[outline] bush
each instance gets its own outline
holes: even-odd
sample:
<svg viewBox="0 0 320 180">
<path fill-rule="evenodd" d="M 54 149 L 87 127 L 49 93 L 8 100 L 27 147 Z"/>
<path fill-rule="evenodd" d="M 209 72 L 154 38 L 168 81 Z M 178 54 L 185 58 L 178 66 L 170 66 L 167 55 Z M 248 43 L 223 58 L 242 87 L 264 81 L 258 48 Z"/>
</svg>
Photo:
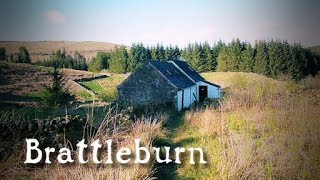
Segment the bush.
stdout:
<svg viewBox="0 0 320 180">
<path fill-rule="evenodd" d="M 5 60 L 6 58 L 6 49 L 4 47 L 0 47 L 0 60 Z"/>
<path fill-rule="evenodd" d="M 18 58 L 18 62 L 21 63 L 31 63 L 30 55 L 28 51 L 25 47 L 21 46 L 19 49 Z"/>
<path fill-rule="evenodd" d="M 119 47 L 121 48 L 116 48 L 116 50 L 112 52 L 110 56 L 109 67 L 109 71 L 113 73 L 122 74 L 120 73 L 125 73 L 127 72 L 127 68 L 128 54 L 126 48 L 123 46 Z"/>
<path fill-rule="evenodd" d="M 66 146 L 69 148 L 71 144 L 75 145 L 77 141 L 83 138 L 88 142 L 92 142 L 98 139 L 104 141 L 108 139 L 112 139 L 117 143 L 114 147 L 113 152 L 117 152 L 121 147 L 133 147 L 134 143 L 133 138 L 141 137 L 141 142 L 144 146 L 149 147 L 149 151 L 153 153 L 151 146 L 155 139 L 164 135 L 162 125 L 163 117 L 159 116 L 151 118 L 149 117 L 140 118 L 135 122 L 130 121 L 114 108 L 108 108 L 102 122 L 95 128 L 90 124 L 91 120 L 88 114 L 86 121 L 78 116 L 72 116 L 43 119 L 34 122 L 39 124 L 33 132 L 28 131 L 30 136 L 40 140 L 40 148 L 49 147 L 62 147 Z M 120 164 L 116 163 L 112 165 L 96 166 L 90 159 L 91 156 L 90 151 L 84 151 L 85 155 L 89 160 L 88 165 L 80 165 L 76 163 L 61 164 L 54 160 L 49 166 L 33 165 L 27 165 L 23 163 L 26 158 L 21 154 L 25 154 L 25 147 L 22 142 L 25 141 L 25 137 L 21 137 L 20 141 L 22 145 L 9 153 L 13 153 L 7 160 L 1 162 L 1 179 L 31 179 L 35 177 L 42 179 L 48 177 L 55 179 L 79 179 L 79 177 L 84 177 L 87 179 L 110 179 L 111 175 L 120 179 L 148 179 L 152 178 L 153 172 L 152 164 L 156 161 L 153 157 L 149 165 L 143 166 L 138 166 L 131 164 L 125 167 Z M 72 152 L 72 156 L 79 152 L 74 146 Z M 10 146 L 6 146 L 5 150 L 12 149 Z M 14 135 L 17 134 L 15 130 L 10 132 Z M 23 128 L 26 132 L 28 125 Z M 5 133 L 7 130 L 8 126 L 5 126 Z M 100 158 L 104 159 L 107 157 L 103 156 Z"/>
<path fill-rule="evenodd" d="M 94 72 L 100 72 L 103 68 L 102 60 L 101 62 L 100 59 L 96 58 L 93 58 L 90 62 L 88 68 L 89 71 Z"/>
<path fill-rule="evenodd" d="M 98 52 L 97 56 L 95 57 L 93 57 L 88 66 L 88 70 L 92 72 L 99 72 L 104 69 L 107 69 L 109 65 L 108 60 L 109 62 L 110 54 L 106 52 Z"/>
<path fill-rule="evenodd" d="M 63 105 L 67 105 L 68 103 L 72 98 L 72 97 L 67 91 L 63 90 L 61 81 L 62 77 L 60 76 L 58 71 L 57 68 L 55 68 L 53 74 L 52 72 L 53 82 L 52 86 L 45 87 L 45 88 L 41 95 L 44 102 L 44 105 L 47 107 L 58 107 Z"/>
</svg>

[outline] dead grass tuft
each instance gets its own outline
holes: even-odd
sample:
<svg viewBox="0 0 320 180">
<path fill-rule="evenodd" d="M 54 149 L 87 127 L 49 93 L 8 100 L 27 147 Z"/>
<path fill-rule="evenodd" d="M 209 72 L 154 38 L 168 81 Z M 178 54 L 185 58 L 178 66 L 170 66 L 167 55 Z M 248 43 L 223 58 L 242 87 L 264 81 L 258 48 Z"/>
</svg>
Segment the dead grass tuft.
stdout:
<svg viewBox="0 0 320 180">
<path fill-rule="evenodd" d="M 186 129 L 192 129 L 192 137 L 199 136 L 202 141 L 193 142 L 190 146 L 196 146 L 203 147 L 208 157 L 209 164 L 207 168 L 196 169 L 195 167 L 185 166 L 179 169 L 179 175 L 192 178 L 201 177 L 208 179 L 246 179 L 250 178 L 257 179 L 310 179 L 320 177 L 320 157 L 319 153 L 320 145 L 320 132 L 319 109 L 320 103 L 319 90 L 301 90 L 298 85 L 290 86 L 290 88 L 285 84 L 276 90 L 268 85 L 279 82 L 259 83 L 254 83 L 249 81 L 236 82 L 240 83 L 227 91 L 226 97 L 220 103 L 220 108 L 208 107 L 204 109 L 198 109 L 187 112 L 185 116 L 186 124 Z M 317 80 L 309 79 L 307 81 L 314 85 Z M 241 86 L 242 83 L 247 85 Z"/>
<path fill-rule="evenodd" d="M 53 161 L 53 164 L 47 165 L 40 167 L 30 167 L 24 164 L 25 147 L 17 154 L 16 154 L 0 165 L 1 175 L 2 179 L 150 179 L 153 174 L 153 160 L 147 165 L 142 165 L 130 163 L 126 165 L 119 165 L 114 158 L 113 160 L 114 164 L 102 164 L 98 165 L 89 160 L 91 160 L 92 156 L 90 147 L 87 154 L 89 161 L 87 164 L 81 164 L 77 163 L 77 150 L 74 150 L 74 155 L 75 163 L 64 165 L 59 164 L 57 161 Z M 101 144 L 102 143 L 109 139 L 113 139 L 113 151 L 115 152 L 122 147 L 129 147 L 134 153 L 134 138 L 140 138 L 142 145 L 149 148 L 151 153 L 152 143 L 154 139 L 163 135 L 162 125 L 163 117 L 144 118 L 138 119 L 133 123 L 129 123 L 123 120 L 122 114 L 111 108 L 107 113 L 99 128 L 95 132 L 91 125 L 92 122 L 88 121 L 87 125 L 84 129 L 84 137 L 88 137 L 86 142 L 89 144 L 99 138 Z M 99 159 L 106 159 L 108 154 L 102 153 Z M 106 147 L 102 149 L 106 151 Z"/>
</svg>

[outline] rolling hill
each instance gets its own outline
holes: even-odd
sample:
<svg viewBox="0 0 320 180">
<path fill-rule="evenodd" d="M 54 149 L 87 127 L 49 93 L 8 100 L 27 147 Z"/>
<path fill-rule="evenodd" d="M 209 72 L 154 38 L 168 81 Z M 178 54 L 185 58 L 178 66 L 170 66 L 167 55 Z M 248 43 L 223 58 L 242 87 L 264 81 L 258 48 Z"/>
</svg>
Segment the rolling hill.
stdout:
<svg viewBox="0 0 320 180">
<path fill-rule="evenodd" d="M 6 47 L 6 54 L 8 55 L 12 53 L 14 54 L 18 52 L 19 47 L 23 46 L 26 47 L 30 54 L 32 61 L 36 61 L 48 59 L 53 51 L 60 50 L 64 49 L 67 53 L 73 55 L 76 50 L 82 55 L 89 59 L 96 55 L 97 52 L 102 51 L 109 51 L 113 49 L 117 44 L 110 43 L 106 42 L 86 41 L 81 42 L 67 41 L 12 41 L 0 41 L 0 47 Z"/>
</svg>

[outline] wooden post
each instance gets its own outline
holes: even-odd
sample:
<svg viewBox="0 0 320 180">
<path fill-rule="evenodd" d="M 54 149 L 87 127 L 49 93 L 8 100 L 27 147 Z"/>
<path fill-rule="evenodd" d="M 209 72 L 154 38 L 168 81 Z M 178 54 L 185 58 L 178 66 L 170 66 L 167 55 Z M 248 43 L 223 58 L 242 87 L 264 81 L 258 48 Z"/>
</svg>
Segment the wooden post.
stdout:
<svg viewBox="0 0 320 180">
<path fill-rule="evenodd" d="M 184 90 L 182 90 L 182 106 L 181 110 L 185 109 L 184 108 Z"/>
</svg>

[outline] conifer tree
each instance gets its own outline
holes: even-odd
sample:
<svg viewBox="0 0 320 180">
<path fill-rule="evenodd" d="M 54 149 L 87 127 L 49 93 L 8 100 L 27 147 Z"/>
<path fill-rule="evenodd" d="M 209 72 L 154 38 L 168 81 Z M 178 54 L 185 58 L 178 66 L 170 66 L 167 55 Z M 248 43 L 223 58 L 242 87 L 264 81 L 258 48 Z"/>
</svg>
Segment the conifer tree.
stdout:
<svg viewBox="0 0 320 180">
<path fill-rule="evenodd" d="M 246 45 L 245 43 L 245 49 L 242 53 L 242 58 L 241 58 L 242 60 L 240 64 L 239 65 L 239 71 L 244 72 L 251 72 L 253 71 L 254 63 L 254 50 L 251 45 L 252 44 L 247 43 Z"/>
<path fill-rule="evenodd" d="M 223 47 L 224 48 L 226 46 L 225 43 L 224 43 L 220 40 L 219 42 L 218 40 L 218 43 L 214 45 L 213 49 L 212 47 L 212 51 L 214 60 L 212 63 L 212 70 L 215 71 L 216 71 L 218 63 L 217 60 L 220 53 Z"/>
<path fill-rule="evenodd" d="M 4 47 L 0 47 L 0 60 L 5 60 L 6 58 L 6 49 Z"/>
<path fill-rule="evenodd" d="M 229 46 L 230 46 L 230 51 L 229 56 L 230 54 L 229 65 L 229 71 L 239 71 L 239 65 L 242 61 L 241 52 L 242 54 L 243 46 L 239 39 L 238 38 L 235 40 L 233 40 Z"/>
<path fill-rule="evenodd" d="M 284 60 L 285 61 L 283 50 L 283 46 L 281 42 L 277 41 L 272 41 L 268 43 L 268 47 L 269 63 L 269 70 L 271 77 L 276 77 L 284 71 L 285 64 Z"/>
<path fill-rule="evenodd" d="M 112 51 L 110 55 L 109 66 L 109 71 L 113 73 L 118 73 L 118 74 L 122 73 L 126 73 L 127 72 L 127 68 L 128 54 L 125 47 L 123 46 L 119 47 L 119 48 L 117 47 L 113 52 Z"/>
<path fill-rule="evenodd" d="M 291 52 L 292 60 L 289 68 L 289 72 L 292 78 L 292 79 L 296 80 L 300 80 L 303 76 L 303 58 L 304 58 L 302 54 L 301 53 L 302 48 L 301 47 L 299 44 L 296 44 L 291 47 Z"/>
<path fill-rule="evenodd" d="M 203 58 L 201 60 L 204 62 L 200 62 L 203 64 L 203 71 L 212 71 L 214 69 L 215 61 L 214 63 L 215 59 L 216 58 L 214 58 L 212 50 L 210 46 L 207 42 L 205 42 L 202 47 L 203 51 Z"/>
<path fill-rule="evenodd" d="M 31 63 L 30 55 L 28 51 L 25 47 L 21 46 L 19 49 L 18 58 L 18 62 L 23 63 Z"/>
<path fill-rule="evenodd" d="M 191 43 L 189 43 L 186 48 L 183 49 L 181 53 L 181 55 L 182 59 L 188 62 L 192 59 L 191 58 L 193 46 Z"/>
<path fill-rule="evenodd" d="M 67 105 L 69 101 L 73 98 L 69 93 L 68 91 L 63 89 L 62 75 L 59 72 L 57 68 L 58 67 L 54 67 L 54 70 L 52 74 L 52 78 L 53 82 L 51 86 L 49 86 L 45 87 L 43 92 L 42 94 L 42 98 L 45 106 L 50 107 L 58 107 L 63 105 Z"/>
<path fill-rule="evenodd" d="M 165 59 L 165 50 L 163 46 L 163 45 L 158 43 L 156 46 L 157 47 L 151 47 L 150 52 L 151 50 L 151 57 L 153 60 L 157 60 L 164 61 Z"/>
<path fill-rule="evenodd" d="M 217 60 L 218 64 L 217 67 L 217 71 L 223 71 L 221 72 L 229 71 L 229 52 L 228 47 L 225 46 L 224 48 L 223 46 L 218 56 Z"/>
<path fill-rule="evenodd" d="M 260 42 L 256 42 L 255 49 L 256 49 L 255 64 L 253 69 L 255 73 L 267 75 L 269 74 L 268 69 L 268 52 L 267 45 L 265 41 L 258 41 Z"/>
<path fill-rule="evenodd" d="M 189 58 L 189 63 L 195 70 L 199 72 L 203 72 L 205 69 L 205 63 L 203 49 L 201 44 L 195 43 L 192 50 L 190 60 Z"/>
<path fill-rule="evenodd" d="M 134 71 L 144 63 L 148 60 L 151 60 L 151 54 L 150 50 L 144 47 L 142 43 L 137 43 L 139 44 L 133 44 L 130 49 L 129 53 L 128 64 L 128 71 L 132 72 Z"/>
</svg>

